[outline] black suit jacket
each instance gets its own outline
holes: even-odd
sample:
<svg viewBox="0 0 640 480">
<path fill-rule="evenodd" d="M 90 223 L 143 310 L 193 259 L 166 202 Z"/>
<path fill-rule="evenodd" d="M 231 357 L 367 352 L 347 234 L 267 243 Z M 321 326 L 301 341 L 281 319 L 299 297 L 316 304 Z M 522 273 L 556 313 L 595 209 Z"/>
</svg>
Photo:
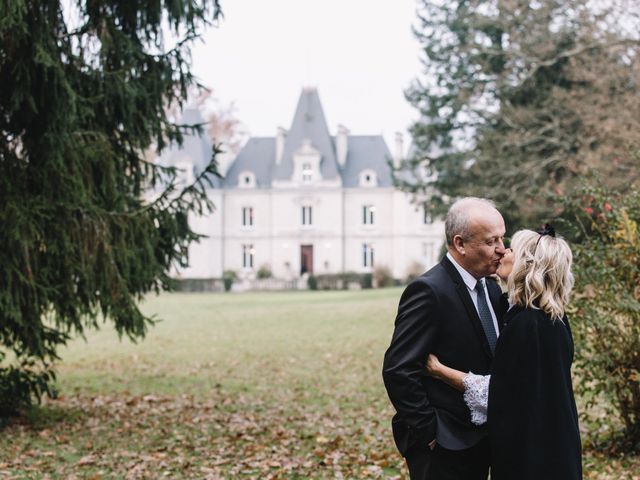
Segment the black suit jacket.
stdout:
<svg viewBox="0 0 640 480">
<path fill-rule="evenodd" d="M 426 361 L 430 353 L 437 355 L 442 363 L 456 369 L 481 375 L 488 374 L 491 365 L 492 355 L 476 310 L 467 288 L 455 267 L 445 255 L 440 263 L 408 285 L 401 297 L 391 343 L 384 357 L 383 378 L 389 397 L 397 412 L 392 423 L 395 442 L 403 456 L 414 446 L 426 447 L 435 437 L 441 446 L 453 450 L 459 450 L 473 446 L 486 436 L 486 427 L 478 427 L 471 423 L 470 412 L 463 399 L 462 393 L 440 381 L 426 375 Z M 492 305 L 500 327 L 507 308 L 507 302 L 494 279 L 487 279 L 487 285 Z"/>
</svg>

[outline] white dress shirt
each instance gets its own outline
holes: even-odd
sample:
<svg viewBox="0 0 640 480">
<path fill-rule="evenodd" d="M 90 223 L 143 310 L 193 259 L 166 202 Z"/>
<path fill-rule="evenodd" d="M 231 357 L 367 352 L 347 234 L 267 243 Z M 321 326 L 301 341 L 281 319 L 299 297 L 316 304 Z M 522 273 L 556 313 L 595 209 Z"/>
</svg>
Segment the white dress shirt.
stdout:
<svg viewBox="0 0 640 480">
<path fill-rule="evenodd" d="M 488 306 L 492 317 L 494 327 L 496 334 L 496 338 L 499 337 L 500 332 L 498 326 L 497 318 L 492 305 L 486 283 L 483 279 L 478 280 L 457 263 L 451 254 L 448 251 L 446 255 L 460 274 L 468 290 L 475 307 L 479 315 L 478 307 L 477 292 L 475 288 L 478 281 L 483 282 L 486 300 Z"/>
</svg>

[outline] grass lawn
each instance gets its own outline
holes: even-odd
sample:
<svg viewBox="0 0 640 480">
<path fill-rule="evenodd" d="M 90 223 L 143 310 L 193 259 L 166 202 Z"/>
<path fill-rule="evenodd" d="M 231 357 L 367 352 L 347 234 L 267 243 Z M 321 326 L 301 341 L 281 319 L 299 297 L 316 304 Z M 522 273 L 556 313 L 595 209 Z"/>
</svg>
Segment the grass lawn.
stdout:
<svg viewBox="0 0 640 480">
<path fill-rule="evenodd" d="M 142 310 L 163 318 L 138 345 L 119 339 L 110 328 L 89 334 L 86 341 L 78 339 L 62 352 L 63 360 L 58 367 L 60 396 L 6 427 L 0 435 L 0 479 L 195 478 L 409 478 L 391 439 L 390 420 L 393 413 L 382 384 L 380 373 L 383 354 L 390 337 L 400 289 L 351 292 L 300 292 L 233 294 L 167 294 L 147 300 Z M 584 457 L 587 479 L 640 480 L 639 458 L 609 459 L 590 454 Z"/>
</svg>

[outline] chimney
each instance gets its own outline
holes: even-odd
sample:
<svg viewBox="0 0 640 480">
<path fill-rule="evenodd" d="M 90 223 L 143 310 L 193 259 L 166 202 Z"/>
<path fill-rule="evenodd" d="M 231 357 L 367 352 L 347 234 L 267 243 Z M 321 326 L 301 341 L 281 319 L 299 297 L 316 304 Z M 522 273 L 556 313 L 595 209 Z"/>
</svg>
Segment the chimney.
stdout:
<svg viewBox="0 0 640 480">
<path fill-rule="evenodd" d="M 350 132 L 347 128 L 342 125 L 338 125 L 338 131 L 336 137 L 336 150 L 337 160 L 340 166 L 344 167 L 347 158 L 348 146 L 348 136 Z"/>
<path fill-rule="evenodd" d="M 216 155 L 216 158 L 218 166 L 218 171 L 223 177 L 226 176 L 229 167 L 233 161 L 234 154 L 231 151 L 230 147 L 226 144 L 220 144 L 221 152 Z"/>
<path fill-rule="evenodd" d="M 278 127 L 276 137 L 276 144 L 275 161 L 277 165 L 281 163 L 284 151 L 284 146 L 287 132 L 283 127 Z"/>
<path fill-rule="evenodd" d="M 401 163 L 404 158 L 403 133 L 399 132 L 396 132 L 395 137 L 395 149 L 394 153 L 393 162 L 395 168 L 399 168 Z"/>
</svg>

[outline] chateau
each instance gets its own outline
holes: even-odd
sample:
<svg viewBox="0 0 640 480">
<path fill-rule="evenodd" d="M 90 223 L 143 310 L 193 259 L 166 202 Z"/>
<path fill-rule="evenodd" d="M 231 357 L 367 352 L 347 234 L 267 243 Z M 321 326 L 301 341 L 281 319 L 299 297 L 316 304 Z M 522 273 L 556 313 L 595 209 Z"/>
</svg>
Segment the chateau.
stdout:
<svg viewBox="0 0 640 480">
<path fill-rule="evenodd" d="M 381 135 L 361 136 L 352 134 L 341 125 L 333 137 L 329 132 L 318 93 L 315 88 L 305 88 L 301 93 L 290 129 L 278 128 L 275 137 L 251 137 L 234 159 L 221 159 L 220 170 L 224 177 L 209 190 L 209 195 L 216 208 L 210 215 L 190 218 L 193 230 L 208 236 L 190 247 L 190 266 L 175 272 L 177 277 L 188 279 L 221 278 L 224 271 L 233 270 L 242 278 L 252 278 L 260 268 L 268 268 L 276 278 L 293 279 L 312 274 L 351 272 L 365 273 L 382 266 L 389 268 L 395 278 L 404 279 L 411 272 L 427 269 L 437 262 L 444 237 L 443 223 L 433 219 L 429 212 L 411 202 L 411 196 L 394 188 L 389 163 L 401 161 L 403 148 L 401 134 L 397 134 L 393 156 Z M 167 151 L 159 161 L 183 169 L 184 181 L 189 183 L 204 167 L 210 158 L 211 142 L 203 136 L 187 136 L 182 147 Z M 184 112 L 182 123 L 198 123 L 204 121 L 197 110 L 189 109 Z"/>
</svg>

